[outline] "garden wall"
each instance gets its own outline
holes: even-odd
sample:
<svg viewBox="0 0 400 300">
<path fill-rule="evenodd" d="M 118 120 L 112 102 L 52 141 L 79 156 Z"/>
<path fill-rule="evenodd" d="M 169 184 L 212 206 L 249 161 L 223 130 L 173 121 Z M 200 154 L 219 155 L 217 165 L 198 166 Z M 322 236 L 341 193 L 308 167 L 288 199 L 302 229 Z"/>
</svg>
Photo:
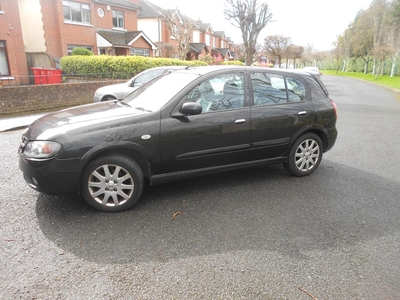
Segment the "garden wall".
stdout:
<svg viewBox="0 0 400 300">
<path fill-rule="evenodd" d="M 120 80 L 116 81 L 109 81 L 104 81 L 77 83 L 71 83 L 44 85 L 19 86 L 5 87 L 0 88 L 0 117 L 3 116 L 13 114 L 21 114 L 33 112 L 56 110 L 59 109 L 83 104 L 92 103 L 94 94 L 97 88 L 107 85 L 116 83 L 125 82 Z"/>
</svg>

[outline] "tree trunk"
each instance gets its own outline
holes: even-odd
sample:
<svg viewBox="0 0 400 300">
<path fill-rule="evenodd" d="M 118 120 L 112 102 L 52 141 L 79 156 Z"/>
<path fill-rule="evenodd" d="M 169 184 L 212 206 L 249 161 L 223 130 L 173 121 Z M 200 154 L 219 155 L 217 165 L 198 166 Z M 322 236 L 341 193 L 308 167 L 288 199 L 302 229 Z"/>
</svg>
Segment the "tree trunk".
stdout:
<svg viewBox="0 0 400 300">
<path fill-rule="evenodd" d="M 248 48 L 246 51 L 245 64 L 247 66 L 251 66 L 253 62 L 253 53 L 252 49 Z"/>
<path fill-rule="evenodd" d="M 375 71 L 375 79 L 378 79 L 380 70 L 380 62 L 378 62 L 377 67 L 377 69 Z M 376 62 L 375 63 L 376 65 Z"/>
<path fill-rule="evenodd" d="M 392 61 L 392 65 L 391 70 L 390 77 L 394 77 L 395 75 L 395 69 L 397 61 L 397 58 L 400 54 L 400 48 L 399 48 L 394 55 Z"/>
<path fill-rule="evenodd" d="M 376 74 L 376 60 L 374 57 L 374 60 L 372 74 Z"/>
<path fill-rule="evenodd" d="M 367 59 L 364 59 L 363 57 L 364 63 L 365 61 L 364 74 L 366 74 L 368 73 L 369 60 L 370 60 L 368 56 Z"/>
</svg>

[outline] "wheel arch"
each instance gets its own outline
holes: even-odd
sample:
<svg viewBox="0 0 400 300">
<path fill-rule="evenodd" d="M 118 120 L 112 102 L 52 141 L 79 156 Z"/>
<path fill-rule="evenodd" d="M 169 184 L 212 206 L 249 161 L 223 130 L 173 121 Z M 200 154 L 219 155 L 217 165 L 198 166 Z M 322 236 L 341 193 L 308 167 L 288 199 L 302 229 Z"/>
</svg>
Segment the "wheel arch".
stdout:
<svg viewBox="0 0 400 300">
<path fill-rule="evenodd" d="M 306 130 L 300 132 L 293 138 L 290 146 L 288 151 L 290 151 L 290 149 L 295 142 L 302 136 L 306 134 L 311 133 L 316 134 L 321 140 L 323 144 L 323 152 L 325 152 L 327 148 L 328 144 L 328 140 L 327 135 L 322 128 L 315 127 L 311 127 Z"/>
<path fill-rule="evenodd" d="M 87 165 L 98 158 L 107 156 L 112 155 L 120 155 L 128 157 L 134 160 L 138 164 L 146 178 L 150 177 L 152 172 L 151 170 L 152 160 L 150 154 L 143 148 L 138 145 L 132 144 L 121 144 L 110 148 L 108 145 L 99 146 L 94 149 L 92 149 L 82 157 L 81 164 L 81 171 L 83 172 Z"/>
<path fill-rule="evenodd" d="M 101 97 L 100 101 L 102 102 L 105 101 L 109 101 L 113 100 L 118 99 L 118 96 L 114 94 L 110 93 L 106 94 L 105 94 Z"/>
<path fill-rule="evenodd" d="M 318 129 L 315 128 L 305 133 L 313 133 L 317 135 L 321 140 L 323 144 L 323 153 L 324 151 L 325 153 L 328 142 L 327 135 L 322 130 Z"/>
</svg>

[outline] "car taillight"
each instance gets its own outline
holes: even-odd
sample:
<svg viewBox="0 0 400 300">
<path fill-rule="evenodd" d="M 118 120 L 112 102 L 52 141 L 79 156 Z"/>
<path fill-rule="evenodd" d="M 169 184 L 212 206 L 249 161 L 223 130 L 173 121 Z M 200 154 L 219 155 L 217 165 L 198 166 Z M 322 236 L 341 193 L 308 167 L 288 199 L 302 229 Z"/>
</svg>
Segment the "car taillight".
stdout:
<svg viewBox="0 0 400 300">
<path fill-rule="evenodd" d="M 337 106 L 335 102 L 331 99 L 330 101 L 334 109 L 335 116 L 337 117 L 338 116 L 337 113 Z"/>
</svg>

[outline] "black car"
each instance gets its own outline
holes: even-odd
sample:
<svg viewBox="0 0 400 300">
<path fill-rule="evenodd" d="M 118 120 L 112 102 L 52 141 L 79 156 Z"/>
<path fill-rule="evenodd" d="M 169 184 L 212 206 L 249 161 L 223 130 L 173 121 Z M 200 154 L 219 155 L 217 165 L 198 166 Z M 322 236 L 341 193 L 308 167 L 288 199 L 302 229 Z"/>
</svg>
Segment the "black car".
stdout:
<svg viewBox="0 0 400 300">
<path fill-rule="evenodd" d="M 96 103 L 63 110 L 46 115 L 33 123 L 24 131 L 19 149 L 20 167 L 29 186 L 38 191 L 47 194 L 82 194 L 88 203 L 99 210 L 111 212 L 129 209 L 139 200 L 146 179 L 153 185 L 190 177 L 263 164 L 283 163 L 287 171 L 296 176 L 310 175 L 320 164 L 323 153 L 331 149 L 335 143 L 337 135 L 336 122 L 336 107 L 320 79 L 312 74 L 254 67 L 216 67 L 190 67 L 165 75 L 146 84 L 122 100 Z"/>
</svg>

